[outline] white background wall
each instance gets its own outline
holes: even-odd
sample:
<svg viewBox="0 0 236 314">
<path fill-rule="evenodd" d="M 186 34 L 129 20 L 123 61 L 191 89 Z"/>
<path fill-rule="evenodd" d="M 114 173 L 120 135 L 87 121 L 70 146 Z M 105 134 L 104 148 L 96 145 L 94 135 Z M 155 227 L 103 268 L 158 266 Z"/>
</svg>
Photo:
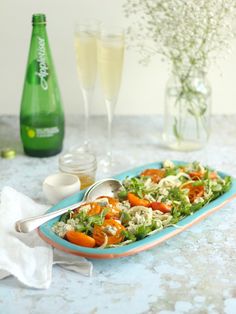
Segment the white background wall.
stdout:
<svg viewBox="0 0 236 314">
<path fill-rule="evenodd" d="M 31 17 L 33 13 L 46 13 L 48 22 L 47 28 L 49 39 L 63 99 L 66 114 L 81 113 L 83 109 L 76 69 L 73 41 L 73 32 L 75 21 L 82 17 L 97 18 L 103 21 L 111 20 L 125 26 L 128 22 L 123 18 L 122 6 L 123 0 L 22 0 L 0 0 L 0 68 L 1 72 L 0 79 L 0 114 L 18 114 L 19 109 L 31 33 Z M 120 114 L 155 114 L 163 112 L 164 87 L 168 76 L 168 66 L 161 62 L 158 55 L 148 67 L 144 67 L 138 64 L 138 56 L 132 51 L 126 51 L 122 86 L 116 112 Z M 220 69 L 212 66 L 209 77 L 213 90 L 213 113 L 236 113 L 236 43 L 233 47 L 233 53 L 219 63 Z M 105 112 L 100 89 L 97 87 L 93 111 L 96 114 Z"/>
</svg>

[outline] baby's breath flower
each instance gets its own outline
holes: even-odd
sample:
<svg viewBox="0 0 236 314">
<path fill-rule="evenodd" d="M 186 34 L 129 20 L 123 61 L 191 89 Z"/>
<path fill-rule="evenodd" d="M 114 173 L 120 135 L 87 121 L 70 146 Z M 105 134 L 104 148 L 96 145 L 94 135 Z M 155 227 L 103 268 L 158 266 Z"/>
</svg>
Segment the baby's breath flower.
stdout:
<svg viewBox="0 0 236 314">
<path fill-rule="evenodd" d="M 207 136 L 208 132 L 206 124 L 207 119 L 203 116 L 207 113 L 210 92 L 205 88 L 198 89 L 193 82 L 194 77 L 200 72 L 202 78 L 207 71 L 210 61 L 215 61 L 223 51 L 228 52 L 230 47 L 230 42 L 236 35 L 235 25 L 236 17 L 236 0 L 126 0 L 124 7 L 125 16 L 129 18 L 130 26 L 128 32 L 128 38 L 130 38 L 130 45 L 136 47 L 141 54 L 142 63 L 147 64 L 154 55 L 159 54 L 171 63 L 173 73 L 178 82 L 176 90 L 174 94 L 174 106 L 176 114 L 171 113 L 173 121 L 173 134 L 179 142 L 184 140 L 184 132 L 186 123 L 182 121 L 191 115 L 196 126 L 196 134 L 199 139 L 199 125 L 203 125 Z"/>
<path fill-rule="evenodd" d="M 209 64 L 210 59 L 214 60 L 224 49 L 228 49 L 230 40 L 235 36 L 236 0 L 142 0 L 126 0 L 124 7 L 125 16 L 129 18 L 131 25 L 128 32 L 133 46 L 137 46 L 145 62 L 149 61 L 152 56 L 158 53 L 170 60 L 181 77 L 187 74 L 192 68 L 205 71 Z"/>
</svg>

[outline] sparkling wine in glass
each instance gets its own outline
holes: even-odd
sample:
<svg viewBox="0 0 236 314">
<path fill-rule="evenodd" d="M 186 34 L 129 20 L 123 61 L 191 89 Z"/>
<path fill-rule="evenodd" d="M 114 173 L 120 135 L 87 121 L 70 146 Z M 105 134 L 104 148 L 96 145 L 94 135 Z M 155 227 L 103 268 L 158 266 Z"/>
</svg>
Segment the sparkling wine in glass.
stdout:
<svg viewBox="0 0 236 314">
<path fill-rule="evenodd" d="M 107 150 L 106 157 L 101 161 L 104 167 L 110 168 L 114 160 L 112 157 L 112 123 L 114 115 L 115 108 L 117 101 L 120 88 L 122 73 L 124 54 L 124 33 L 122 28 L 114 26 L 101 26 L 100 31 L 98 35 L 97 45 L 98 67 L 98 72 L 102 89 L 104 96 L 107 113 L 108 123 L 107 130 L 108 134 L 107 145 Z"/>
<path fill-rule="evenodd" d="M 89 20 L 84 22 L 76 24 L 75 35 L 75 44 L 78 74 L 80 82 L 80 86 L 83 98 L 84 106 L 85 118 L 84 122 L 85 126 L 84 133 L 84 150 L 89 149 L 90 144 L 89 129 L 89 120 L 91 109 L 97 72 L 97 46 L 96 39 L 98 28 L 99 23 L 94 20 Z"/>
</svg>

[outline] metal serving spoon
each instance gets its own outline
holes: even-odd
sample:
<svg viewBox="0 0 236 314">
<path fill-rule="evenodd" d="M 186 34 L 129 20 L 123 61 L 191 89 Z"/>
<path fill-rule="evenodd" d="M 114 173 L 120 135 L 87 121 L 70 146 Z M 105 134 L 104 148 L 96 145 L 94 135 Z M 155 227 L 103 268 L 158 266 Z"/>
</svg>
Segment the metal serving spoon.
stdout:
<svg viewBox="0 0 236 314">
<path fill-rule="evenodd" d="M 109 178 L 110 179 L 105 179 L 94 183 L 85 193 L 81 201 L 72 205 L 55 211 L 50 213 L 41 215 L 20 220 L 16 222 L 15 226 L 16 232 L 27 233 L 35 229 L 44 223 L 52 219 L 65 213 L 69 210 L 73 210 L 77 208 L 83 204 L 87 202 L 95 200 L 98 196 L 106 196 L 115 197 L 118 191 L 122 186 L 121 182 L 115 179 Z"/>
</svg>

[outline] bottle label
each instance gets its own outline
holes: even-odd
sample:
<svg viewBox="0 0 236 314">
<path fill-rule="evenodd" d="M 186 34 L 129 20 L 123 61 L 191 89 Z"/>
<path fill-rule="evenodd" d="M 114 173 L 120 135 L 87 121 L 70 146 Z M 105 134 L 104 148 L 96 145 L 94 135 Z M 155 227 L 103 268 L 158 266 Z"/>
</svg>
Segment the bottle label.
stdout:
<svg viewBox="0 0 236 314">
<path fill-rule="evenodd" d="M 35 128 L 23 125 L 22 126 L 22 130 L 25 135 L 29 138 L 33 139 L 34 138 L 49 138 L 53 137 L 59 133 L 60 131 L 58 127 L 57 126 L 53 127 L 43 128 Z"/>
<path fill-rule="evenodd" d="M 38 54 L 37 58 L 38 66 L 38 70 L 35 74 L 39 77 L 40 83 L 41 86 L 43 90 L 48 90 L 48 84 L 47 80 L 48 76 L 48 67 L 46 61 L 46 56 L 45 39 L 39 36 L 37 37 L 38 41 Z"/>
</svg>

